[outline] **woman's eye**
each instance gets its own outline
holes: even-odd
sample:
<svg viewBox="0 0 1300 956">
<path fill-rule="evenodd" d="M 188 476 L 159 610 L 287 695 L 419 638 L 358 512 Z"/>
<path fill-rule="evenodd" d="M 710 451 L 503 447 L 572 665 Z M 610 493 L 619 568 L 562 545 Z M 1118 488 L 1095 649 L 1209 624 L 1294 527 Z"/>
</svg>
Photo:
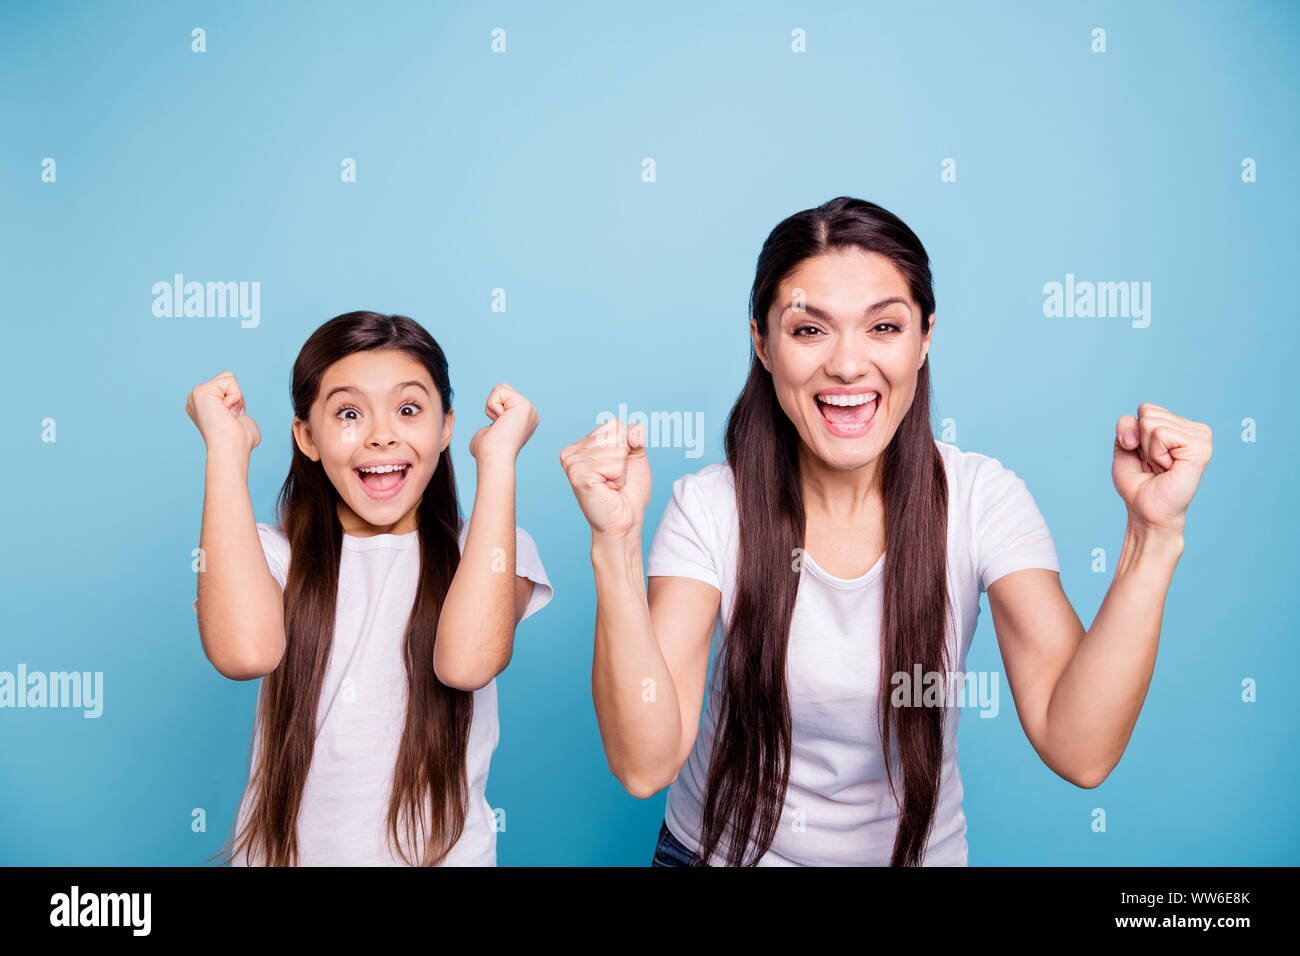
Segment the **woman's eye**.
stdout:
<svg viewBox="0 0 1300 956">
<path fill-rule="evenodd" d="M 805 331 L 810 331 L 815 332 L 819 331 L 816 327 L 810 326 L 802 326 L 794 328 L 793 335 L 797 337 L 809 337 L 807 336 L 801 336 L 801 333 Z"/>
<path fill-rule="evenodd" d="M 874 328 L 878 329 L 889 329 L 895 331 L 900 331 L 899 327 L 891 323 L 881 323 Z"/>
</svg>

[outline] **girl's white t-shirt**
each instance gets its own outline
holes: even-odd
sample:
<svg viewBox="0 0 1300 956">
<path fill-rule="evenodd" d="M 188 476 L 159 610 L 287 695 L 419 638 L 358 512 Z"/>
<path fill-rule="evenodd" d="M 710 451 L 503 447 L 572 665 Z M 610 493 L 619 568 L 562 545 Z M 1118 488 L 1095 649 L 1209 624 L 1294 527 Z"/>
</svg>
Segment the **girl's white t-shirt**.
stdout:
<svg viewBox="0 0 1300 956">
<path fill-rule="evenodd" d="M 408 691 L 403 652 L 405 628 L 414 602 L 419 574 L 418 533 L 343 536 L 333 645 L 318 704 L 318 734 L 298 816 L 299 864 L 305 866 L 405 866 L 387 839 L 387 816 L 395 764 L 404 724 Z M 468 805 L 463 834 L 445 858 L 444 865 L 494 866 L 496 862 L 495 813 L 484 795 L 490 760 L 499 740 L 496 680 L 473 692 L 473 713 L 467 752 Z M 516 574 L 534 582 L 524 618 L 546 605 L 554 595 L 533 539 L 521 528 L 516 528 Z M 289 542 L 280 527 L 258 522 L 257 528 L 270 571 L 284 590 L 289 560 Z M 252 804 L 251 775 L 262 746 L 254 724 L 249 785 L 240 804 L 238 823 L 241 829 Z M 463 553 L 469 527 L 468 519 L 460 518 L 459 545 Z M 247 854 L 240 854 L 231 865 L 250 866 Z M 258 718 L 264 697 L 259 683 Z"/>
<path fill-rule="evenodd" d="M 789 784 L 775 840 L 758 865 L 889 865 L 899 814 L 886 778 L 877 717 L 884 556 L 863 576 L 849 580 L 827 574 L 805 551 L 788 643 L 787 682 L 792 724 Z M 1022 479 L 993 458 L 937 441 L 948 479 L 947 576 L 955 619 L 948 622 L 950 669 L 962 672 L 979 613 L 979 596 L 1000 576 L 1029 567 L 1060 571 L 1055 547 L 1046 524 Z M 714 654 L 723 646 L 724 625 L 734 605 L 739 530 L 734 475 L 724 461 L 678 478 L 645 564 L 647 576 L 682 576 L 708 582 L 722 593 L 712 638 Z M 719 714 L 722 668 L 714 666 L 695 747 L 669 790 L 665 815 L 668 828 L 696 855 L 700 850 L 709 758 Z M 966 822 L 962 808 L 963 789 L 957 761 L 958 706 L 944 707 L 944 748 L 940 792 L 923 865 L 967 866 Z M 727 856 L 725 839 L 709 863 L 724 866 Z M 895 784 L 902 796 L 901 772 L 895 762 Z"/>
</svg>

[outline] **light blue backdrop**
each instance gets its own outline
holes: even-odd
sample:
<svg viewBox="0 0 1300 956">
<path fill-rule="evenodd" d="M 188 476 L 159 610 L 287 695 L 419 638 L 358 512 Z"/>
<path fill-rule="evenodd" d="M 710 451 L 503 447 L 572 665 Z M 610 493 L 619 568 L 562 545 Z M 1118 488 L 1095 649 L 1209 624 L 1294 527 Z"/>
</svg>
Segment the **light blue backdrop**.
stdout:
<svg viewBox="0 0 1300 956">
<path fill-rule="evenodd" d="M 459 416 L 453 451 L 466 507 L 474 497 L 470 438 L 491 385 L 507 380 L 537 404 L 542 423 L 519 459 L 518 520 L 537 540 L 557 596 L 519 629 L 513 664 L 499 680 L 502 735 L 487 794 L 506 814 L 501 864 L 648 864 L 665 801 L 627 796 L 606 766 L 589 693 L 594 597 L 586 529 L 557 457 L 608 409 L 702 412 L 707 433 L 701 456 L 655 447 L 646 546 L 675 478 L 721 459 L 721 425 L 748 369 L 747 296 L 760 243 L 780 218 L 843 193 L 873 200 L 900 215 L 926 243 L 936 276 L 935 421 L 959 447 L 995 456 L 1024 478 L 1053 531 L 1067 593 L 1089 625 L 1110 581 L 1092 568 L 1095 547 L 1117 558 L 1126 516 L 1109 475 L 1115 420 L 1148 400 L 1213 427 L 1216 452 L 1192 506 L 1147 704 L 1120 765 L 1096 791 L 1057 779 L 1028 746 L 1005 685 L 997 719 L 964 713 L 960 743 L 971 864 L 1297 864 L 1295 516 L 1294 388 L 1298 318 L 1289 292 L 1298 260 L 1296 3 L 702 4 L 451 4 L 41 3 L 0 7 L 0 287 L 4 292 L 3 669 L 103 671 L 103 716 L 58 709 L 0 709 L 0 864 L 199 864 L 222 843 L 244 785 L 256 686 L 223 680 L 203 656 L 191 607 L 203 490 L 203 443 L 182 407 L 194 384 L 233 368 L 265 437 L 250 468 L 255 513 L 268 521 L 289 457 L 290 365 L 308 334 L 328 317 L 354 308 L 406 313 L 426 324 L 449 354 Z M 151 286 L 178 273 L 190 280 L 260 282 L 259 319 L 155 317 Z M 1151 283 L 1149 320 L 1045 317 L 1043 286 L 1075 280 Z M 986 602 L 967 667 L 1003 672 Z M 206 53 L 192 51 L 192 29 L 205 29 Z M 493 289 L 506 289 L 507 311 L 492 311 Z M 1257 681 L 1257 702 L 1242 702 L 1245 679 Z M 206 833 L 192 830 L 193 809 L 206 811 Z"/>
</svg>

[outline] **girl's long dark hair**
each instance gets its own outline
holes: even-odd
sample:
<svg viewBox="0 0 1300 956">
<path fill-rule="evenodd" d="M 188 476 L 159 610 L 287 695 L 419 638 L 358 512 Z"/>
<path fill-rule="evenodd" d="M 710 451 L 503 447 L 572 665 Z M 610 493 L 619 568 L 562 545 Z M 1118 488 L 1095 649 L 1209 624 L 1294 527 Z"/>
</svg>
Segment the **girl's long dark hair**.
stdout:
<svg viewBox="0 0 1300 956">
<path fill-rule="evenodd" d="M 722 700 L 709 765 L 700 858 L 706 864 L 726 835 L 727 865 L 753 865 L 772 846 L 790 777 L 791 721 L 786 679 L 788 639 L 800 576 L 791 572 L 790 556 L 804 544 L 805 520 L 796 429 L 779 404 L 770 374 L 752 351 L 749 377 L 727 420 L 724 451 L 734 475 L 739 516 L 739 546 L 736 593 L 720 659 Z M 881 639 L 879 729 L 891 793 L 901 810 L 890 865 L 919 865 L 934 817 L 943 756 L 943 707 L 891 707 L 891 674 L 913 672 L 913 665 L 946 674 L 948 605 L 946 575 L 947 481 L 930 426 L 930 379 L 928 356 L 918 373 L 914 400 L 882 456 L 886 543 Z M 853 247 L 885 256 L 900 269 L 921 312 L 924 335 L 935 306 L 928 256 L 917 236 L 899 218 L 872 203 L 845 196 L 785 218 L 769 235 L 759 255 L 749 305 L 760 335 L 766 336 L 768 313 L 781 283 L 805 260 L 838 248 Z M 897 736 L 904 796 L 900 803 L 894 778 L 892 740 Z"/>
<path fill-rule="evenodd" d="M 267 866 L 298 864 L 297 817 L 314 749 L 320 693 L 332 646 L 343 534 L 335 506 L 340 497 L 318 461 L 312 461 L 294 443 L 289 473 L 278 495 L 277 516 L 292 549 L 284 594 L 286 647 L 280 666 L 263 678 L 259 728 L 261 757 L 251 776 L 252 804 L 246 825 L 220 852 L 226 861 L 241 851 L 261 856 Z M 403 861 L 416 865 L 438 865 L 462 834 L 467 808 L 466 753 L 472 715 L 473 693 L 441 684 L 433 667 L 438 618 L 460 558 L 458 539 L 460 513 L 449 447 L 443 451 L 418 507 L 419 582 L 404 636 L 407 700 L 405 726 L 394 771 L 387 827 L 388 837 Z M 444 415 L 452 409 L 452 393 L 445 354 L 425 328 L 406 316 L 355 311 L 330 319 L 310 336 L 294 363 L 291 391 L 295 416 L 306 422 L 326 369 L 343 357 L 366 350 L 393 349 L 407 353 L 427 368 L 439 393 Z"/>
</svg>

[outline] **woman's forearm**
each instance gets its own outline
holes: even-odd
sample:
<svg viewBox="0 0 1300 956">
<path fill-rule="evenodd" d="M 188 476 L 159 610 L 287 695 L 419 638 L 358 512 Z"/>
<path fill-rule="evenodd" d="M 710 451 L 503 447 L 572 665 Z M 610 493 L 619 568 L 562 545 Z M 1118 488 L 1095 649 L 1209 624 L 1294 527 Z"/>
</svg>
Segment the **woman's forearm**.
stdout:
<svg viewBox="0 0 1300 956">
<path fill-rule="evenodd" d="M 1130 519 L 1111 585 L 1095 618 L 1058 681 L 1049 702 L 1047 720 L 1049 746 L 1063 766 L 1073 768 L 1085 786 L 1098 786 L 1116 765 L 1128 743 L 1144 701 L 1154 669 L 1165 603 L 1174 570 L 1185 546 L 1181 532 L 1150 529 Z"/>
<path fill-rule="evenodd" d="M 593 534 L 591 553 L 597 595 L 592 687 L 599 728 L 611 771 L 633 795 L 645 798 L 657 792 L 670 781 L 683 734 L 675 685 L 655 635 L 649 610 L 641 553 L 640 527 L 629 535 L 609 536 Z"/>
</svg>

